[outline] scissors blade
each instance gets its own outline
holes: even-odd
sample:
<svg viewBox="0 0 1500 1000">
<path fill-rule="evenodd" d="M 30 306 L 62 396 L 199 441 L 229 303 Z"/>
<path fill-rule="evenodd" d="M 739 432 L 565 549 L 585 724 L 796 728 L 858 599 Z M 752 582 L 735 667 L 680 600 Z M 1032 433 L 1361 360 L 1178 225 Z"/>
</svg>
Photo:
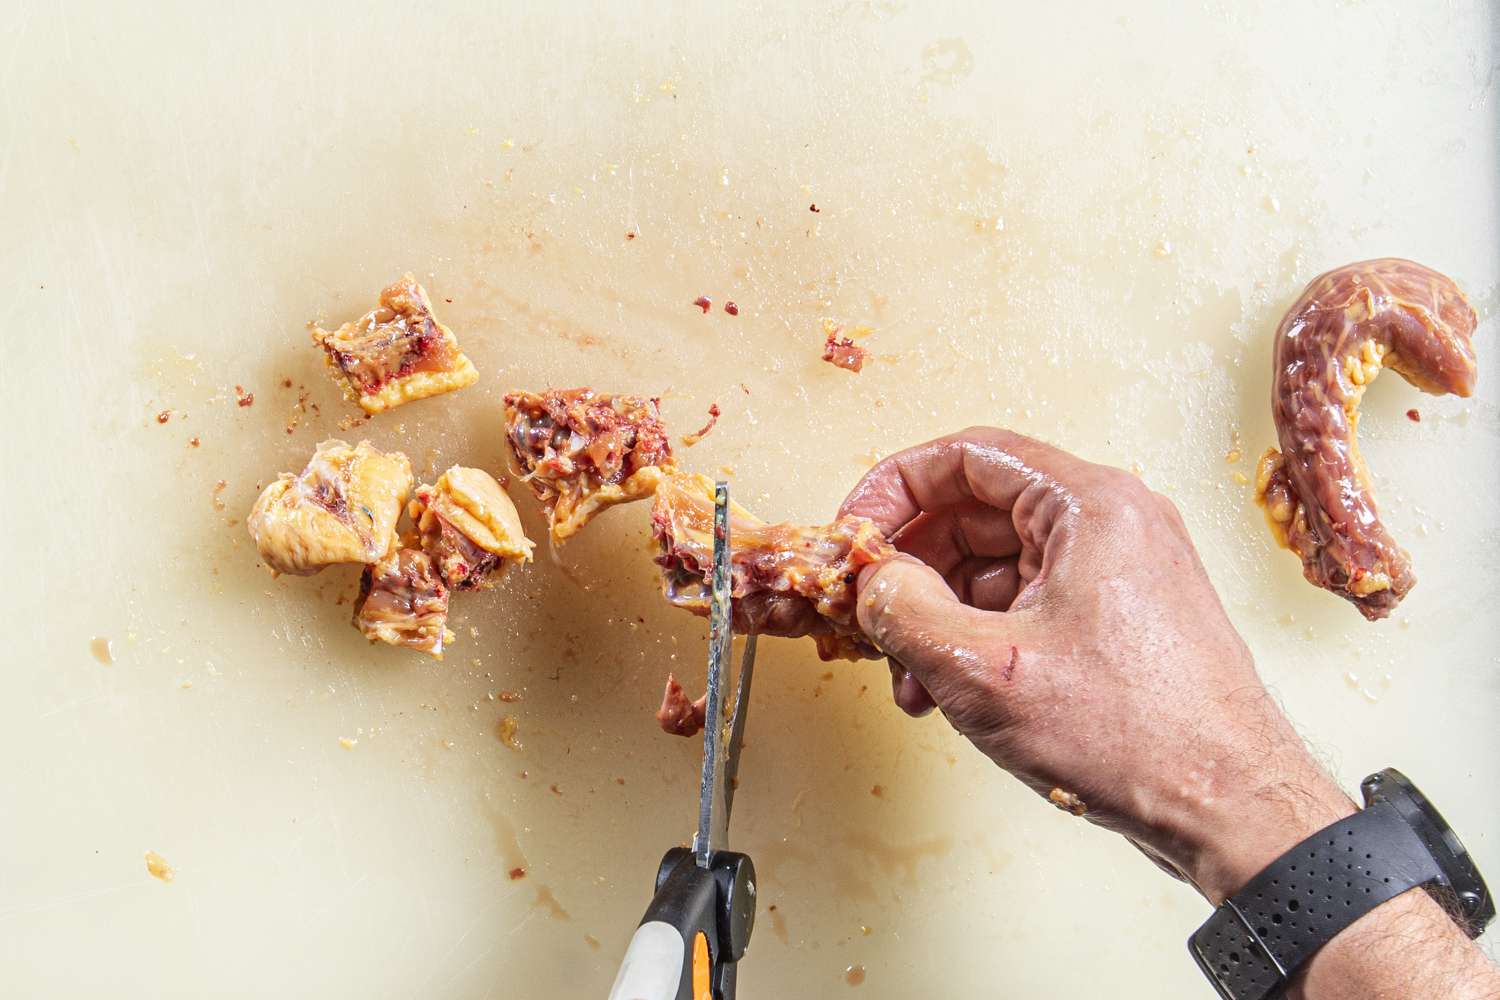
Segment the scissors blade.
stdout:
<svg viewBox="0 0 1500 1000">
<path fill-rule="evenodd" d="M 731 813 L 736 790 L 741 748 L 748 709 L 750 690 L 756 652 L 757 634 L 749 634 L 745 640 L 737 683 L 735 702 L 729 726 L 729 733 L 725 755 L 725 822 L 727 826 Z"/>
<path fill-rule="evenodd" d="M 725 795 L 724 726 L 724 679 L 732 641 L 732 621 L 728 484 L 721 481 L 715 484 L 714 543 L 711 577 L 710 632 L 704 735 L 704 760 L 701 780 L 698 829 L 694 841 L 695 860 L 700 868 L 709 868 L 714 851 L 727 848 L 728 802 Z"/>
</svg>

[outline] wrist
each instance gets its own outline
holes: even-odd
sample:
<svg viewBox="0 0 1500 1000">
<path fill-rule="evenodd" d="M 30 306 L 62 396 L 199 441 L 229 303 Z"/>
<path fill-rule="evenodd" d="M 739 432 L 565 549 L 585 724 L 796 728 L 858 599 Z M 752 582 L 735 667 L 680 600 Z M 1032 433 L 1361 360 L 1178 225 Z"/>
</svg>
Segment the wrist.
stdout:
<svg viewBox="0 0 1500 1000">
<path fill-rule="evenodd" d="M 1170 836 L 1171 848 L 1162 852 L 1213 905 L 1219 905 L 1280 856 L 1317 831 L 1358 811 L 1355 802 L 1315 763 L 1298 742 L 1273 771 L 1244 773 L 1218 782 L 1214 794 L 1181 795 Z"/>
<path fill-rule="evenodd" d="M 1303 784 L 1264 787 L 1259 793 L 1216 814 L 1208 841 L 1201 846 L 1192 880 L 1209 901 L 1216 906 L 1235 893 L 1259 873 L 1292 848 L 1320 830 L 1358 811 L 1356 803 L 1326 778 L 1321 787 L 1310 788 Z"/>
</svg>

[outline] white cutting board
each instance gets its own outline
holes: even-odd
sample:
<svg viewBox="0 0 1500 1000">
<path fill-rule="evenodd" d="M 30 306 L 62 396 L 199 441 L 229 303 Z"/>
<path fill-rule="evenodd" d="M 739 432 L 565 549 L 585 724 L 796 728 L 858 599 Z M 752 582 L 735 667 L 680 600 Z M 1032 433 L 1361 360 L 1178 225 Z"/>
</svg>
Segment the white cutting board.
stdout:
<svg viewBox="0 0 1500 1000">
<path fill-rule="evenodd" d="M 350 433 L 407 451 L 424 479 L 455 461 L 501 468 L 500 399 L 508 388 L 579 384 L 660 394 L 676 432 L 692 431 L 717 401 L 720 427 L 682 461 L 708 473 L 729 465 L 739 499 L 769 518 L 825 519 L 874 457 L 973 422 L 1009 425 L 1141 474 L 1178 501 L 1231 614 L 1302 731 L 1346 783 L 1393 763 L 1422 783 L 1500 882 L 1500 629 L 1492 605 L 1500 584 L 1500 364 L 1494 11 L 1475 3 L 1109 5 L 840 3 L 809 13 L 774 3 L 706 14 L 694 5 L 553 5 L 549 13 L 417 5 L 24 5 L 0 18 L 0 281 L 5 286 L 3 564 L 9 568 L 0 725 L 0 965 L 4 996 L 588 997 L 605 993 L 664 849 L 690 836 L 700 744 L 660 734 L 651 714 L 669 668 L 700 684 L 705 628 L 657 596 L 643 504 L 610 512 L 563 552 L 456 606 L 459 638 L 444 664 L 365 643 L 347 624 L 354 569 L 275 581 L 259 567 L 241 521 L 260 484 L 301 462 L 348 412 L 306 338 L 305 321 L 350 319 L 402 270 L 415 270 L 483 374 L 477 387 L 398 410 Z M 1043 805 L 932 719 L 910 722 L 890 707 L 882 664 L 819 664 L 808 642 L 769 641 L 763 649 L 733 834 L 762 872 L 761 917 L 741 978 L 745 997 L 1208 996 L 1182 945 L 1207 908 L 1115 838 Z M 1266 399 L 1273 326 L 1302 283 L 1327 267 L 1386 253 L 1412 256 L 1454 275 L 1481 311 L 1479 392 L 1473 400 L 1427 399 L 1389 375 L 1371 392 L 1362 431 L 1383 514 L 1412 553 L 1421 582 L 1393 620 L 1376 625 L 1302 582 L 1294 559 L 1274 549 L 1242 481 L 1272 436 Z M 857 377 L 818 362 L 822 316 L 872 326 L 873 362 Z M 495 736 L 504 714 L 519 719 L 519 752 Z M 148 849 L 176 869 L 170 885 L 147 874 Z M 288 435 L 300 385 L 317 405 Z M 92 637 L 113 641 L 112 666 L 90 655 Z M 541 538 L 535 507 L 516 491 L 528 528 Z"/>
</svg>

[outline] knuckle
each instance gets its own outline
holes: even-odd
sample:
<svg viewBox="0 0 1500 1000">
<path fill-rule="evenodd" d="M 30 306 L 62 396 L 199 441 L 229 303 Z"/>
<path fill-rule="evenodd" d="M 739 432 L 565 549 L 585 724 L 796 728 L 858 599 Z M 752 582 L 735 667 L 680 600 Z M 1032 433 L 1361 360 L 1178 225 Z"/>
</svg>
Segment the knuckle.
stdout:
<svg viewBox="0 0 1500 1000">
<path fill-rule="evenodd" d="M 1114 520 L 1125 521 L 1137 520 L 1149 509 L 1154 506 L 1153 493 L 1134 474 L 1113 468 L 1099 467 L 1099 474 L 1087 496 L 1088 506 L 1093 514 Z"/>
</svg>

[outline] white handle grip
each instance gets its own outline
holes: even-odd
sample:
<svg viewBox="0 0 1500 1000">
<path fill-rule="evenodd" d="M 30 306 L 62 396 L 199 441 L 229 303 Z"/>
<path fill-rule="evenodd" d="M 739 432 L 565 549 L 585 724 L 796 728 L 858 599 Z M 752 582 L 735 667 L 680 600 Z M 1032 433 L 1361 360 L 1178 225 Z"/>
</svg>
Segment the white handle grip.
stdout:
<svg viewBox="0 0 1500 1000">
<path fill-rule="evenodd" d="M 609 1000 L 676 1000 L 680 988 L 685 956 L 685 942 L 677 928 L 663 921 L 652 921 L 640 925 L 632 938 L 609 996 Z"/>
</svg>

